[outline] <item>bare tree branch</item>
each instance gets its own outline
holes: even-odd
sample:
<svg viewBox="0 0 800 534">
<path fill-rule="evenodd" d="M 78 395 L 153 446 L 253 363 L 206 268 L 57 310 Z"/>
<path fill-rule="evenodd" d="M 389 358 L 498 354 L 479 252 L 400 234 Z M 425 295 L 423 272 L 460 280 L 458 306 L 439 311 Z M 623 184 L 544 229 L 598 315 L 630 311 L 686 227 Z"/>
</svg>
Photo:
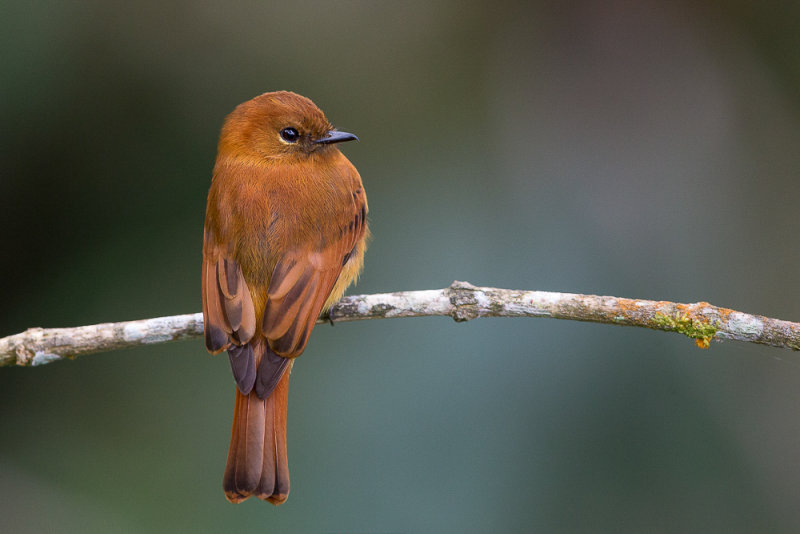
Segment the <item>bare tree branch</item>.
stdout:
<svg viewBox="0 0 800 534">
<path fill-rule="evenodd" d="M 621 298 L 617 297 L 476 287 L 468 283 L 455 281 L 446 289 L 349 296 L 338 302 L 318 322 L 337 322 L 400 317 L 448 316 L 459 322 L 482 317 L 544 317 L 641 327 L 681 333 L 693 339 L 700 348 L 707 348 L 714 338 L 763 344 L 775 347 L 800 350 L 800 323 L 791 322 L 748 314 L 702 302 L 691 304 Z M 0 366 L 18 365 L 23 366 L 39 365 L 86 354 L 199 337 L 203 332 L 202 313 L 191 314 L 70 328 L 31 328 L 22 333 L 0 339 Z"/>
</svg>

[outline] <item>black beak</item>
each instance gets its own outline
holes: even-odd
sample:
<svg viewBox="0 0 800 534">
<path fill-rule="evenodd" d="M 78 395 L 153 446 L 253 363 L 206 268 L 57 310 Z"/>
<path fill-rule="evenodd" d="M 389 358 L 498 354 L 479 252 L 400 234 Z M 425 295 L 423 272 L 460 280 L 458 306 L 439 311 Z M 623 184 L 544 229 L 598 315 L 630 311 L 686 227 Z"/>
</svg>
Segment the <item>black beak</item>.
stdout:
<svg viewBox="0 0 800 534">
<path fill-rule="evenodd" d="M 323 138 L 314 141 L 315 144 L 330 144 L 337 143 L 354 140 L 359 140 L 357 136 L 353 134 L 336 130 L 331 130 L 327 132 L 327 136 Z"/>
</svg>

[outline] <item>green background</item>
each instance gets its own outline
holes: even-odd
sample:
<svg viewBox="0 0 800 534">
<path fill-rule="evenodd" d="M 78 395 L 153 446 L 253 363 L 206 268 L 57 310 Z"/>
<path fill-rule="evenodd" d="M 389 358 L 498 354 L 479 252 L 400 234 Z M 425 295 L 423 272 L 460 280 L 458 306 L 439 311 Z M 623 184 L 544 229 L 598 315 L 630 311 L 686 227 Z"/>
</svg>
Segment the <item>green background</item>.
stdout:
<svg viewBox="0 0 800 534">
<path fill-rule="evenodd" d="M 335 125 L 362 138 L 342 148 L 360 170 L 369 196 L 372 241 L 361 283 L 350 293 L 442 288 L 455 279 L 482 285 L 696 302 L 701 301 L 788 320 L 800 321 L 800 149 L 800 9 L 796 2 L 457 2 L 77 2 L 6 2 L 0 8 L 0 239 L 0 336 L 37 326 L 72 326 L 200 311 L 199 263 L 205 202 L 220 124 L 236 104 L 268 90 L 290 89 L 314 99 Z M 199 340 L 96 355 L 37 368 L 0 368 L 0 530 L 7 532 L 797 532 L 800 528 L 800 359 L 794 352 L 728 342 L 700 351 L 686 337 L 645 330 L 551 320 L 482 319 L 464 324 L 433 317 L 318 326 L 292 377 L 288 423 L 292 494 L 285 506 L 227 503 L 221 489 L 234 397 L 227 357 L 210 357 Z"/>
</svg>

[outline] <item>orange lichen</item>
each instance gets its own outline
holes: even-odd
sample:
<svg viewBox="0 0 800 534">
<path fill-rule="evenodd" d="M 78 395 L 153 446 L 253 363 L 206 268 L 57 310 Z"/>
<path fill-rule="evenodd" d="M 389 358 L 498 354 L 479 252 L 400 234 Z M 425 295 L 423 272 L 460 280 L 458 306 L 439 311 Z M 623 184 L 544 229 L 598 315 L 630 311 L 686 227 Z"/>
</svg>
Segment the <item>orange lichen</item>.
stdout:
<svg viewBox="0 0 800 534">
<path fill-rule="evenodd" d="M 710 346 L 710 342 L 711 338 L 695 338 L 695 343 L 699 348 L 704 349 L 708 349 Z"/>
</svg>

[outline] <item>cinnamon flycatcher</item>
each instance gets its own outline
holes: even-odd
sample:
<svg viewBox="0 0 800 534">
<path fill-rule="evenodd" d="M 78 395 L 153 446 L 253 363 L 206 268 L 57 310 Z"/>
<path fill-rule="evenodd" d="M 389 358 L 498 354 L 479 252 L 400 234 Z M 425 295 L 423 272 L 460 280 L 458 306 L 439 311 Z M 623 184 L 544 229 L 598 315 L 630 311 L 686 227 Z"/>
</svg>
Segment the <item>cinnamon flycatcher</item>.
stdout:
<svg viewBox="0 0 800 534">
<path fill-rule="evenodd" d="M 223 482 L 226 498 L 238 503 L 253 495 L 277 505 L 286 501 L 290 490 L 286 440 L 286 415 L 290 372 L 294 359 L 302 353 L 320 312 L 339 299 L 362 269 L 367 236 L 367 201 L 359 173 L 337 147 L 337 143 L 358 139 L 352 134 L 336 130 L 312 101 L 294 93 L 281 91 L 263 94 L 238 106 L 224 121 L 208 199 L 204 231 L 202 291 L 206 348 L 213 354 L 227 350 L 237 388 L 231 440 Z"/>
</svg>

